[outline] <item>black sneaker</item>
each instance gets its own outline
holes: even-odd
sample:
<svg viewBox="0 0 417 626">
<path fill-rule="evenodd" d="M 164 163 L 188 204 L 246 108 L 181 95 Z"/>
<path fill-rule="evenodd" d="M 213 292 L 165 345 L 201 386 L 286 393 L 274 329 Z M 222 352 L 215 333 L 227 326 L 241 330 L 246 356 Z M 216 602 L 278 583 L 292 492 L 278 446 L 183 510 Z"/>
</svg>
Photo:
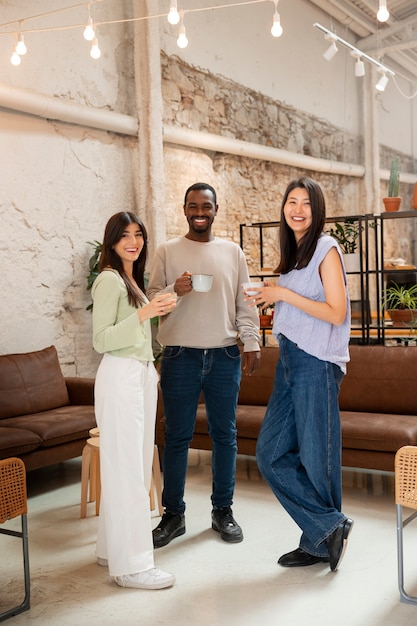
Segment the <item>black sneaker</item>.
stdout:
<svg viewBox="0 0 417 626">
<path fill-rule="evenodd" d="M 155 548 L 162 547 L 168 544 L 173 539 L 184 534 L 185 532 L 185 516 L 173 513 L 165 512 L 158 526 L 152 531 L 153 537 L 153 544 Z"/>
<path fill-rule="evenodd" d="M 233 517 L 232 510 L 230 507 L 221 507 L 212 510 L 212 529 L 220 533 L 223 540 L 227 542 L 241 542 L 243 539 L 243 534 L 241 528 Z"/>
</svg>

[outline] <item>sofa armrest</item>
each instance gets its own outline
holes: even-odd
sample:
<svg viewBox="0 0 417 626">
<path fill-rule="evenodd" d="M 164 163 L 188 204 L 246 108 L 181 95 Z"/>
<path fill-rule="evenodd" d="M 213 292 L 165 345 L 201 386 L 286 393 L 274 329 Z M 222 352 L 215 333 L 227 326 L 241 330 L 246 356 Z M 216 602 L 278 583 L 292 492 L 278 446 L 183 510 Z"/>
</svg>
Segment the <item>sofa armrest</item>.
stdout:
<svg viewBox="0 0 417 626">
<path fill-rule="evenodd" d="M 67 387 L 70 403 L 72 405 L 94 405 L 94 386 L 95 378 L 69 377 L 65 377 L 65 382 Z"/>
</svg>

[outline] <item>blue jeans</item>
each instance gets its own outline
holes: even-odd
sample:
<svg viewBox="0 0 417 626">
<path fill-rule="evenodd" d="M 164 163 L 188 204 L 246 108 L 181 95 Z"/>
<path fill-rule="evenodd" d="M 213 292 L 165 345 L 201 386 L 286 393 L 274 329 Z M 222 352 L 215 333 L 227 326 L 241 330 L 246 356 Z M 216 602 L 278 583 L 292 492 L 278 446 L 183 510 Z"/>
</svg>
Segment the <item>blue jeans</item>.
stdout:
<svg viewBox="0 0 417 626">
<path fill-rule="evenodd" d="M 300 546 L 304 551 L 316 556 L 329 556 L 324 540 L 347 518 L 341 512 L 342 489 L 341 484 L 341 432 L 338 395 L 343 376 L 341 369 L 334 364 L 320 360 L 299 349 L 293 342 L 279 335 L 280 357 L 277 367 L 273 389 L 258 439 L 256 455 L 259 470 L 277 498 L 302 531 Z"/>
<path fill-rule="evenodd" d="M 163 464 L 164 487 L 162 501 L 167 512 L 182 514 L 185 510 L 184 494 L 188 457 L 188 448 L 193 436 L 197 408 L 201 392 L 203 391 L 208 421 L 208 430 L 212 440 L 212 472 L 213 480 L 211 501 L 214 508 L 232 505 L 234 491 L 237 448 L 236 437 L 236 408 L 241 376 L 241 361 L 239 348 L 235 345 L 225 348 L 199 349 L 176 346 L 165 347 L 161 366 L 161 385 L 163 396 L 166 422 Z"/>
</svg>

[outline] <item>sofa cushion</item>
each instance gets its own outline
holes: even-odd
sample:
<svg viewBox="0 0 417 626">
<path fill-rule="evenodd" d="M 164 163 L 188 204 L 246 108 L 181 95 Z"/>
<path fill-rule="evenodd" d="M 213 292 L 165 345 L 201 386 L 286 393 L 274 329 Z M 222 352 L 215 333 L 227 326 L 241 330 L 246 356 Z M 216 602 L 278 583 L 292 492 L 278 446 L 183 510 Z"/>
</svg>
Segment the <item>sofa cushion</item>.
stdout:
<svg viewBox="0 0 417 626">
<path fill-rule="evenodd" d="M 62 374 L 55 346 L 51 346 L 42 350 L 28 353 L 4 355 L 0 356 L 0 419 L 24 415 L 35 414 L 41 411 L 45 411 L 69 404 L 69 398 L 64 378 Z"/>
<path fill-rule="evenodd" d="M 261 355 L 259 368 L 250 377 L 243 372 L 239 394 L 238 403 L 242 405 L 267 405 L 273 389 L 276 367 L 279 356 L 279 347 L 261 347 Z"/>
<path fill-rule="evenodd" d="M 71 405 L 58 408 L 53 410 L 1 420 L 1 426 L 5 428 L 22 429 L 25 431 L 29 430 L 36 434 L 41 440 L 41 447 L 48 447 L 87 437 L 89 429 L 96 427 L 95 415 L 93 406 L 85 405 L 73 406 Z"/>
<path fill-rule="evenodd" d="M 417 445 L 417 417 L 410 415 L 385 414 L 342 411 L 341 414 L 343 448 L 395 452 L 404 445 Z"/>
<path fill-rule="evenodd" d="M 22 429 L 0 427 L 0 459 L 4 459 L 13 456 L 18 456 L 26 453 L 38 448 L 42 440 L 38 435 L 30 431 Z"/>
</svg>

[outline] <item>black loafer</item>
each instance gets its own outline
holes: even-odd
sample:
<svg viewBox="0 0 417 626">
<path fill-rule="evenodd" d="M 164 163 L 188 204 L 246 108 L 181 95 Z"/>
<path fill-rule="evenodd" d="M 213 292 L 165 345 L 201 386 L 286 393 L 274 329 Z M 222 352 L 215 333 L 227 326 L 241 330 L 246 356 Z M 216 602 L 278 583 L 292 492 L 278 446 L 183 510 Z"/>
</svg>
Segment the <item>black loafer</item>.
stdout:
<svg viewBox="0 0 417 626">
<path fill-rule="evenodd" d="M 153 536 L 153 544 L 155 548 L 163 547 L 176 537 L 183 535 L 185 532 L 185 516 L 166 512 L 158 525 L 152 532 Z"/>
<path fill-rule="evenodd" d="M 330 561 L 330 567 L 331 571 L 335 571 L 340 564 L 347 546 L 348 537 L 353 525 L 353 521 L 347 517 L 325 541 L 329 553 Z"/>
<path fill-rule="evenodd" d="M 233 517 L 232 510 L 230 507 L 221 507 L 212 510 L 212 529 L 220 533 L 221 537 L 224 541 L 234 543 L 241 542 L 243 539 L 243 533 L 241 528 Z"/>
<path fill-rule="evenodd" d="M 291 552 L 285 554 L 278 559 L 278 564 L 284 567 L 303 567 L 313 565 L 319 563 L 328 563 L 330 558 L 326 557 L 315 556 L 305 552 L 302 548 L 298 548 Z"/>
</svg>

